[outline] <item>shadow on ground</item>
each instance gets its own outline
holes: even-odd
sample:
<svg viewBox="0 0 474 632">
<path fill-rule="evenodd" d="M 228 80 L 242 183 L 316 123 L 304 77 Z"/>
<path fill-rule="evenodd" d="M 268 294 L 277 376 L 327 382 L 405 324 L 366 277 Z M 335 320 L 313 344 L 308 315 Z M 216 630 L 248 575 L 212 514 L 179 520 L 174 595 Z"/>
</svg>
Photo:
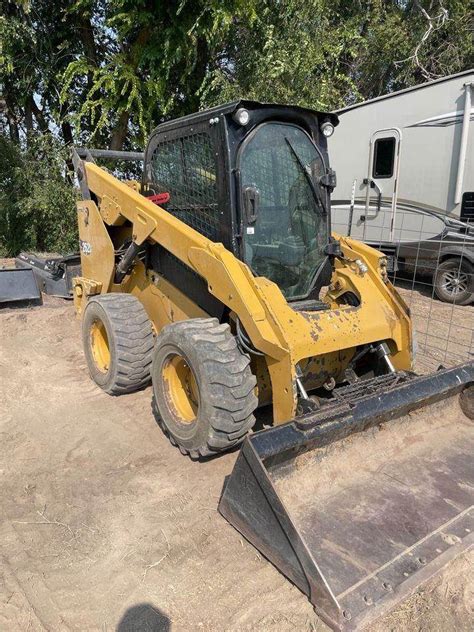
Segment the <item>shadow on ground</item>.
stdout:
<svg viewBox="0 0 474 632">
<path fill-rule="evenodd" d="M 171 620 L 158 608 L 148 603 L 141 603 L 127 609 L 116 627 L 116 632 L 167 632 L 171 630 Z"/>
</svg>

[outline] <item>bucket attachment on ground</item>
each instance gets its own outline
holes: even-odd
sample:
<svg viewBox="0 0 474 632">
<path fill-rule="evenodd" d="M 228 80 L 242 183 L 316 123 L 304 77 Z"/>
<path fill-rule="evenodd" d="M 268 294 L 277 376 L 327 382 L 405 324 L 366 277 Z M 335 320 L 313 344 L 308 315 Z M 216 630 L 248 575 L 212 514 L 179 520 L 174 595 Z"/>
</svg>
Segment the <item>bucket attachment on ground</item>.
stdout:
<svg viewBox="0 0 474 632">
<path fill-rule="evenodd" d="M 30 253 L 20 253 L 15 260 L 15 264 L 17 268 L 31 268 L 36 278 L 38 285 L 42 292 L 47 294 L 64 298 L 72 298 L 73 292 L 73 288 L 72 279 L 77 276 L 81 276 L 81 266 L 79 253 L 69 255 L 62 257 L 43 257 Z"/>
<path fill-rule="evenodd" d="M 335 630 L 360 629 L 389 610 L 437 572 L 448 562 L 474 544 L 474 366 L 472 362 L 425 377 L 394 374 L 341 389 L 333 404 L 284 425 L 255 433 L 247 438 L 224 489 L 219 508 L 224 517 L 310 598 L 318 614 Z"/>
<path fill-rule="evenodd" d="M 9 303 L 23 301 L 28 301 L 41 302 L 41 293 L 38 287 L 33 271 L 30 269 L 5 268 L 0 270 L 0 303 Z"/>
</svg>

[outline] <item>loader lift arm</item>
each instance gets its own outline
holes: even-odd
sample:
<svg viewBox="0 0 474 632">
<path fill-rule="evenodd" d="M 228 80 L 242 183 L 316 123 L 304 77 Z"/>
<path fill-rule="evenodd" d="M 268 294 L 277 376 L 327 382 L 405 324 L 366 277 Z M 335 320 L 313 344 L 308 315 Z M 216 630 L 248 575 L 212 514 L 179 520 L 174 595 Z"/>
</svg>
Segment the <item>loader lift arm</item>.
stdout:
<svg viewBox="0 0 474 632">
<path fill-rule="evenodd" d="M 80 181 L 86 183 L 87 190 L 93 193 L 99 202 L 98 206 L 94 201 L 84 200 L 79 206 L 79 212 L 88 213 L 99 213 L 103 221 L 108 225 L 113 225 L 126 219 L 131 223 L 133 244 L 140 246 L 149 240 L 163 247 L 207 281 L 210 293 L 238 314 L 256 347 L 270 356 L 279 359 L 284 355 L 283 341 L 279 341 L 265 311 L 265 307 L 260 299 L 255 280 L 244 263 L 239 261 L 220 244 L 213 242 L 166 211 L 94 163 L 82 160 L 78 165 L 79 173 L 84 173 Z"/>
</svg>

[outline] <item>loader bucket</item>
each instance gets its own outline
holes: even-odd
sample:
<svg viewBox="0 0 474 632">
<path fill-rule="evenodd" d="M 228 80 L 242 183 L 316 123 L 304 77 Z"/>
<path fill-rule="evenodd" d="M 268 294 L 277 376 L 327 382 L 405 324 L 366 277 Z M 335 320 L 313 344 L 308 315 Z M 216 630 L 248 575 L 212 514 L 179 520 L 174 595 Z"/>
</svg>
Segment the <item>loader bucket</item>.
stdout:
<svg viewBox="0 0 474 632">
<path fill-rule="evenodd" d="M 442 370 L 430 376 L 391 375 L 342 389 L 334 404 L 281 426 L 255 433 L 247 438 L 224 488 L 219 507 L 224 517 L 309 597 L 317 612 L 333 630 L 361 629 L 388 610 L 436 573 L 448 562 L 474 544 L 474 366 L 472 362 L 452 369 Z"/>
<path fill-rule="evenodd" d="M 41 302 L 41 295 L 33 271 L 30 269 L 5 268 L 0 270 L 0 304 L 12 303 L 22 301 L 27 301 L 36 303 Z"/>
</svg>

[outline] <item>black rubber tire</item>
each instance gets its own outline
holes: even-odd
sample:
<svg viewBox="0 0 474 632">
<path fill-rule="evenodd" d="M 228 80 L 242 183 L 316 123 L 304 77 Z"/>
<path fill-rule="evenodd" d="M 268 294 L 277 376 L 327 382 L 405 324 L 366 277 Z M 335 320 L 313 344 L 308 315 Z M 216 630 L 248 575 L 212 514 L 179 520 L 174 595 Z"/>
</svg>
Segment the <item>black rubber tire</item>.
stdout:
<svg viewBox="0 0 474 632">
<path fill-rule="evenodd" d="M 143 306 L 137 298 L 129 294 L 110 293 L 91 297 L 86 306 L 83 317 L 82 330 L 84 351 L 91 378 L 108 394 L 119 395 L 133 392 L 149 384 L 151 364 L 153 357 L 154 337 L 151 323 Z M 91 347 L 91 328 L 95 322 L 103 323 L 107 335 L 110 358 L 108 370 L 102 372 L 96 364 Z"/>
<path fill-rule="evenodd" d="M 250 368 L 250 357 L 240 349 L 227 324 L 220 324 L 216 318 L 203 319 L 197 318 L 171 324 L 162 329 L 156 340 L 152 370 L 152 379 L 154 395 L 153 406 L 157 421 L 173 445 L 178 446 L 182 453 L 196 458 L 209 456 L 229 449 L 242 442 L 245 436 L 255 423 L 254 411 L 259 403 L 255 394 L 256 379 Z M 167 359 L 176 354 L 182 357 L 193 374 L 197 386 L 199 403 L 194 421 L 181 423 L 171 409 L 163 375 L 163 368 Z"/>
<path fill-rule="evenodd" d="M 474 384 L 466 387 L 460 395 L 460 404 L 461 408 L 464 413 L 470 420 L 474 421 Z"/>
<path fill-rule="evenodd" d="M 447 259 L 440 263 L 436 271 L 434 282 L 436 296 L 443 302 L 453 303 L 457 305 L 467 305 L 474 301 L 474 267 L 469 261 L 455 257 Z M 467 277 L 467 285 L 465 290 L 457 294 L 448 291 L 445 287 L 445 278 L 446 273 L 452 273 L 457 274 L 460 272 Z"/>
</svg>

